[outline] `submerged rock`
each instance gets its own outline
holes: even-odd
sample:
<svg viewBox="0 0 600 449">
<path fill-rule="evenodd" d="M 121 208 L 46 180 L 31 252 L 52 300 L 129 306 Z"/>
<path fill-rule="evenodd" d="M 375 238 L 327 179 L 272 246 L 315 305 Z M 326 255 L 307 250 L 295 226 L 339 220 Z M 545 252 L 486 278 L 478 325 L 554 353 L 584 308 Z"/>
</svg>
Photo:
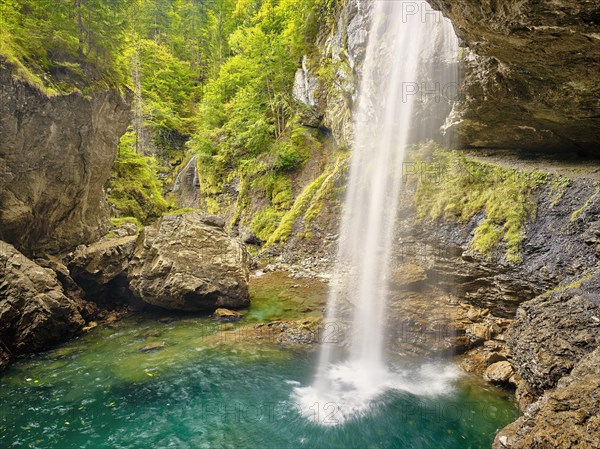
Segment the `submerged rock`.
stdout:
<svg viewBox="0 0 600 449">
<path fill-rule="evenodd" d="M 223 308 L 218 308 L 212 315 L 213 319 L 220 321 L 225 322 L 239 321 L 243 316 L 241 313 L 227 309 Z"/>
<path fill-rule="evenodd" d="M 222 228 L 207 224 L 201 214 L 193 212 L 188 214 L 167 216 L 162 218 L 142 231 L 136 243 L 128 273 L 131 291 L 137 296 L 147 303 L 167 309 L 187 311 L 211 311 L 221 307 L 230 308 L 239 308 L 247 306 L 250 302 L 248 289 L 249 271 L 249 255 L 243 244 L 238 240 L 231 238 Z"/>
<path fill-rule="evenodd" d="M 166 343 L 162 341 L 153 341 L 155 342 L 150 342 L 145 345 L 141 348 L 140 347 L 140 352 L 146 353 L 155 352 L 160 350 L 166 347 Z"/>
<path fill-rule="evenodd" d="M 81 329 L 84 325 L 84 321 L 75 302 L 65 296 L 55 273 L 51 270 L 39 266 L 19 252 L 11 245 L 0 241 L 0 341 L 0 368 L 4 368 L 12 356 L 46 349 L 51 345 L 65 339 Z"/>
</svg>

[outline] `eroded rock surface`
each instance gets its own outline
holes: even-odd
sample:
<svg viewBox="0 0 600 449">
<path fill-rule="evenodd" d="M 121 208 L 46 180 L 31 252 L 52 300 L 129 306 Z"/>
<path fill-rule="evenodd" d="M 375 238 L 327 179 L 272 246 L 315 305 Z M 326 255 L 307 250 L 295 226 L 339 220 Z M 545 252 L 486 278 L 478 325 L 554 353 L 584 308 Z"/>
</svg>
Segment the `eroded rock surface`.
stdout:
<svg viewBox="0 0 600 449">
<path fill-rule="evenodd" d="M 249 255 L 241 242 L 230 237 L 221 227 L 215 226 L 214 222 L 198 213 L 162 217 L 157 223 L 144 228 L 137 240 L 128 274 L 131 291 L 137 296 L 147 303 L 168 309 L 187 311 L 211 311 L 221 307 L 226 308 L 240 308 L 249 305 L 248 281 L 249 277 Z"/>
<path fill-rule="evenodd" d="M 120 135 L 124 133 L 128 123 L 129 107 L 126 100 L 114 92 L 95 93 L 89 98 L 78 92 L 65 95 L 48 95 L 35 87 L 14 77 L 11 69 L 0 59 L 0 238 L 14 245 L 26 255 L 38 255 L 70 249 L 80 244 L 98 240 L 109 228 L 109 213 L 103 187 L 110 175 Z"/>
<path fill-rule="evenodd" d="M 568 374 L 579 360 L 600 345 L 600 296 L 598 288 L 600 277 L 596 281 L 586 283 L 580 288 L 560 290 L 525 303 L 519 308 L 516 318 L 508 332 L 508 341 L 518 372 L 533 392 L 540 394 L 544 391 L 555 387 L 559 380 Z"/>
<path fill-rule="evenodd" d="M 84 321 L 75 302 L 66 296 L 53 270 L 40 267 L 9 244 L 0 241 L 0 369 L 4 367 L 13 356 L 44 350 L 51 345 L 63 340 L 72 335 L 84 326 Z"/>
<path fill-rule="evenodd" d="M 134 249 L 137 236 L 127 236 L 124 237 L 97 242 L 88 246 L 81 246 L 77 248 L 69 264 L 69 268 L 73 277 L 78 281 L 89 282 L 93 282 L 99 285 L 106 285 L 116 277 L 126 271 L 128 267 L 130 258 Z"/>
<path fill-rule="evenodd" d="M 523 417 L 500 431 L 493 444 L 493 449 L 593 449 L 600 448 L 600 348 L 598 348 L 580 360 L 570 374 L 559 382 L 556 389 L 548 392 L 537 402 L 530 406 Z"/>
</svg>

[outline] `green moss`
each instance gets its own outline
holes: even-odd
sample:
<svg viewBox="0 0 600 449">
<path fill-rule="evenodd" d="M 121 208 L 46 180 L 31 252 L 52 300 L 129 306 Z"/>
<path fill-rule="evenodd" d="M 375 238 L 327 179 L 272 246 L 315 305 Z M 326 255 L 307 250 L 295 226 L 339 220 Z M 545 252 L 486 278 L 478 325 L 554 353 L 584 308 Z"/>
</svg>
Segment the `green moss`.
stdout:
<svg viewBox="0 0 600 449">
<path fill-rule="evenodd" d="M 292 206 L 294 202 L 294 196 L 291 181 L 289 178 L 282 176 L 278 176 L 274 180 L 270 194 L 271 203 L 272 203 L 276 210 L 280 211 L 285 210 L 289 210 Z"/>
<path fill-rule="evenodd" d="M 123 224 L 130 223 L 135 224 L 138 229 L 139 230 L 143 228 L 142 224 L 137 218 L 133 217 L 114 217 L 112 218 L 111 219 L 111 224 L 115 227 L 119 227 L 123 225 Z"/>
<path fill-rule="evenodd" d="M 198 209 L 192 208 L 180 208 L 178 209 L 172 209 L 167 212 L 163 214 L 163 216 L 178 215 L 180 215 L 192 212 L 198 212 Z"/>
<path fill-rule="evenodd" d="M 550 184 L 550 194 L 554 196 L 550 206 L 552 210 L 561 201 L 568 189 L 572 184 L 571 180 L 563 176 L 554 176 Z"/>
<path fill-rule="evenodd" d="M 108 183 L 109 201 L 115 214 L 119 217 L 134 217 L 142 223 L 147 224 L 156 219 L 168 211 L 168 206 L 161 192 L 162 186 L 158 176 L 158 167 L 155 158 L 141 155 L 135 152 L 135 133 L 130 131 L 121 138 L 119 149 L 119 153 L 114 165 L 113 174 Z"/>
<path fill-rule="evenodd" d="M 496 226 L 489 221 L 487 219 L 476 228 L 474 238 L 472 244 L 473 249 L 474 249 L 482 254 L 490 255 L 494 249 L 498 246 L 503 236 L 503 231 L 501 227 Z"/>
<path fill-rule="evenodd" d="M 583 205 L 582 207 L 576 210 L 572 213 L 570 221 L 572 222 L 576 221 L 580 214 L 586 210 L 593 202 L 600 192 L 600 186 L 597 186 L 594 192 L 591 197 L 587 199 L 587 200 Z"/>
<path fill-rule="evenodd" d="M 596 269 L 589 272 L 574 280 L 567 284 L 557 286 L 547 291 L 546 293 L 560 292 L 562 291 L 581 288 L 583 283 L 590 280 L 596 276 L 600 271 L 600 270 Z"/>
<path fill-rule="evenodd" d="M 286 242 L 293 229 L 293 227 L 296 222 L 306 211 L 311 201 L 323 184 L 327 178 L 326 174 L 322 174 L 304 189 L 302 193 L 297 198 L 292 207 L 283 217 L 277 228 L 267 241 L 266 245 L 267 247 L 273 244 Z"/>
<path fill-rule="evenodd" d="M 208 214 L 214 215 L 218 215 L 220 212 L 221 208 L 219 203 L 217 199 L 208 197 L 204 199 L 205 204 L 205 208 Z"/>
<path fill-rule="evenodd" d="M 535 218 L 537 205 L 533 195 L 538 187 L 548 182 L 548 175 L 538 171 L 520 171 L 478 161 L 467 157 L 455 151 L 447 151 L 428 144 L 416 153 L 413 160 L 405 170 L 416 178 L 417 184 L 414 200 L 420 218 L 445 219 L 469 221 L 478 213 L 483 213 L 485 218 L 476 228 L 471 248 L 489 257 L 502 242 L 506 251 L 506 257 L 510 262 L 517 263 L 521 261 L 520 253 L 524 227 L 527 221 Z M 421 155 L 427 151 L 432 152 L 431 160 L 425 161 Z"/>
<path fill-rule="evenodd" d="M 277 210 L 271 206 L 267 206 L 256 213 L 250 225 L 250 229 L 255 233 L 257 237 L 263 241 L 267 241 L 271 235 L 275 232 L 282 217 L 283 213 Z"/>
<path fill-rule="evenodd" d="M 348 168 L 346 162 L 350 153 L 341 153 L 336 160 L 337 161 L 324 172 L 326 178 L 312 200 L 304 216 L 305 229 L 304 234 L 305 238 L 310 238 L 310 226 L 314 220 L 321 214 L 326 201 L 331 198 L 335 186 L 335 182 L 343 171 Z"/>
<path fill-rule="evenodd" d="M 249 184 L 248 179 L 244 177 L 240 181 L 240 187 L 236 202 L 234 208 L 234 215 L 230 224 L 230 228 L 239 224 L 240 219 L 242 214 L 249 204 L 250 200 L 248 196 Z"/>
</svg>

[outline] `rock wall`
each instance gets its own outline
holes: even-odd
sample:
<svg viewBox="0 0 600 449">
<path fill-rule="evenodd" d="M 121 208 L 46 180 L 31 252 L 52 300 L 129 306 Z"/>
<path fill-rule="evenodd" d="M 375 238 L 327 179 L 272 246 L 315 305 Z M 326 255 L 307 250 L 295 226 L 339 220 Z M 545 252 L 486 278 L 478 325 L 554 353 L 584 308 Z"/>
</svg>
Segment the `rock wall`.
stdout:
<svg viewBox="0 0 600 449">
<path fill-rule="evenodd" d="M 353 129 L 352 112 L 358 97 L 358 87 L 360 83 L 361 66 L 365 56 L 368 36 L 368 26 L 373 3 L 360 0 L 347 0 L 341 8 L 335 22 L 329 27 L 320 30 L 316 41 L 317 53 L 303 59 L 301 68 L 297 70 L 294 88 L 294 97 L 307 108 L 303 118 L 306 125 L 315 127 L 323 126 L 331 130 L 335 139 L 340 147 L 350 147 L 353 139 Z"/>
<path fill-rule="evenodd" d="M 486 219 L 488 211 L 481 210 L 470 218 L 434 219 L 418 215 L 413 187 L 422 181 L 421 177 L 442 176 L 431 172 L 415 173 L 413 181 L 408 178 L 399 218 L 397 259 L 421 265 L 425 277 L 437 287 L 457 298 L 458 311 L 466 301 L 472 307 L 485 309 L 486 321 L 467 327 L 465 336 L 480 336 L 479 343 L 471 344 L 462 365 L 468 371 L 483 372 L 493 382 L 516 385 L 517 401 L 526 415 L 499 433 L 494 444 L 495 449 L 520 448 L 578 448 L 599 447 L 597 419 L 600 399 L 596 393 L 600 378 L 594 365 L 600 346 L 600 198 L 596 168 L 574 168 L 565 162 L 515 159 L 506 154 L 501 157 L 462 152 L 460 156 L 484 164 L 493 164 L 501 170 L 496 182 L 489 182 L 490 190 L 509 186 L 515 173 L 526 171 L 533 180 L 529 194 L 535 203 L 535 211 L 522 228 L 523 236 L 519 263 L 508 261 L 502 241 L 491 254 L 483 255 L 473 249 L 476 227 Z M 450 180 L 462 189 L 465 202 L 469 197 L 473 174 L 465 170 L 464 175 Z M 442 308 L 436 305 L 435 312 L 428 312 L 435 322 Z M 468 167 L 477 170 L 476 164 Z"/>
<path fill-rule="evenodd" d="M 541 399 L 526 410 L 524 416 L 500 431 L 493 444 L 493 449 L 524 449 L 541 448 L 564 449 L 588 449 L 600 447 L 600 400 L 599 396 L 600 386 L 600 347 L 579 360 L 569 375 L 562 378 L 555 389 L 548 392 Z"/>
<path fill-rule="evenodd" d="M 77 92 L 64 95 L 49 95 L 25 81 L 16 78 L 10 66 L 0 60 L 0 239 L 9 242 L 28 255 L 53 253 L 96 240 L 109 229 L 109 214 L 103 187 L 110 175 L 119 139 L 129 124 L 129 104 L 118 92 L 94 93 L 89 97 Z"/>
<path fill-rule="evenodd" d="M 597 81 L 600 77 L 600 0 L 581 1 L 573 0 L 547 2 L 514 0 L 428 0 L 430 4 L 439 9 L 453 21 L 457 34 L 466 48 L 461 102 L 456 105 L 452 119 L 452 126 L 457 130 L 463 145 L 475 147 L 561 150 L 600 155 L 600 86 Z"/>
</svg>

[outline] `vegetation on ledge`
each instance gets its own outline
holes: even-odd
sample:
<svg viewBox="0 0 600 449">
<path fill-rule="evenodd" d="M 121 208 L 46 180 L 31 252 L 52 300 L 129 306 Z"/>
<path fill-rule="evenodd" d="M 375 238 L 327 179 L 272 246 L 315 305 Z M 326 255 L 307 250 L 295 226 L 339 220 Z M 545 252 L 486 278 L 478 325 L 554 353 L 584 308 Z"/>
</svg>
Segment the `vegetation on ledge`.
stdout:
<svg viewBox="0 0 600 449">
<path fill-rule="evenodd" d="M 477 225 L 471 245 L 473 250 L 490 257 L 496 249 L 501 246 L 505 249 L 507 260 L 514 263 L 521 262 L 520 252 L 526 223 L 536 217 L 536 203 L 534 194 L 539 187 L 549 182 L 552 176 L 538 171 L 523 171 L 482 162 L 475 160 L 456 151 L 444 150 L 431 144 L 427 144 L 414 154 L 411 171 L 417 175 L 417 185 L 414 201 L 420 218 L 469 221 L 478 214 L 482 214 L 482 218 Z M 422 155 L 431 150 L 431 157 L 426 160 Z"/>
</svg>

